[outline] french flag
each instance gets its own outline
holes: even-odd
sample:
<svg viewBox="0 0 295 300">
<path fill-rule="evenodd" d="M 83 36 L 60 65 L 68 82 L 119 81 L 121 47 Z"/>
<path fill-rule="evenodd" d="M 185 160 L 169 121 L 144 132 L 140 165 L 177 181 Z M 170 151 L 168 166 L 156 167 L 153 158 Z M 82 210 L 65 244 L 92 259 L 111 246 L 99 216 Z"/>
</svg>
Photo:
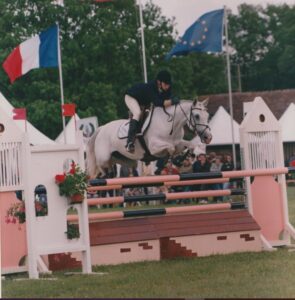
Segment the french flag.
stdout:
<svg viewBox="0 0 295 300">
<path fill-rule="evenodd" d="M 25 74 L 31 70 L 36 68 L 57 67 L 58 65 L 58 26 L 55 25 L 28 40 L 23 42 L 13 50 L 3 63 L 3 67 L 9 78 L 12 83 L 19 77 Z"/>
</svg>

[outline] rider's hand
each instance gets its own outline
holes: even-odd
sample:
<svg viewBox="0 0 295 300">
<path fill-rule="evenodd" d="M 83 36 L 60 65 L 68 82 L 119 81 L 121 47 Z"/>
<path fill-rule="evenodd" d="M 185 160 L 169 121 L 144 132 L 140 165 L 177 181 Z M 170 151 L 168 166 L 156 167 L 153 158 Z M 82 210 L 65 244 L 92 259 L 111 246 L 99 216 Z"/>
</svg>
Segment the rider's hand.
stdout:
<svg viewBox="0 0 295 300">
<path fill-rule="evenodd" d="M 171 106 L 172 104 L 172 100 L 168 99 L 170 100 L 166 99 L 168 100 L 165 100 L 163 104 L 165 108 Z"/>
</svg>

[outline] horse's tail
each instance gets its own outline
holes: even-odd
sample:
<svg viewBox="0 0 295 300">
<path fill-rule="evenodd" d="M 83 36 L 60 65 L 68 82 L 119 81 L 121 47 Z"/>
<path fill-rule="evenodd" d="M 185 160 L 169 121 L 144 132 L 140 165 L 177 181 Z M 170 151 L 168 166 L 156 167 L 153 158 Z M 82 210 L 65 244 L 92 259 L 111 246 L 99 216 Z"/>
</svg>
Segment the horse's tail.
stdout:
<svg viewBox="0 0 295 300">
<path fill-rule="evenodd" d="M 97 129 L 93 135 L 92 135 L 87 144 L 86 151 L 86 169 L 87 173 L 91 179 L 95 178 L 97 175 L 98 174 L 102 172 L 101 168 L 97 166 L 96 162 L 95 151 L 95 141 L 97 136 L 100 131 L 100 128 L 97 128 Z"/>
</svg>

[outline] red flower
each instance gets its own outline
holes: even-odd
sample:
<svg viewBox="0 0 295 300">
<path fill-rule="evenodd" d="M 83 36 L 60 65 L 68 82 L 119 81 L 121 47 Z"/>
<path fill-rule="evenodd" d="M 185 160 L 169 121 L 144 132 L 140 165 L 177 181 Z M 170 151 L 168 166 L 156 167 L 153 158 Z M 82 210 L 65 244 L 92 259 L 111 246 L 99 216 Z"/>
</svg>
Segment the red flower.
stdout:
<svg viewBox="0 0 295 300">
<path fill-rule="evenodd" d="M 43 207 L 42 206 L 39 202 L 35 202 L 35 207 L 38 212 L 42 211 Z"/>
<path fill-rule="evenodd" d="M 65 174 L 59 175 L 59 174 L 55 176 L 55 180 L 57 184 L 59 184 L 65 181 L 66 175 Z"/>
</svg>

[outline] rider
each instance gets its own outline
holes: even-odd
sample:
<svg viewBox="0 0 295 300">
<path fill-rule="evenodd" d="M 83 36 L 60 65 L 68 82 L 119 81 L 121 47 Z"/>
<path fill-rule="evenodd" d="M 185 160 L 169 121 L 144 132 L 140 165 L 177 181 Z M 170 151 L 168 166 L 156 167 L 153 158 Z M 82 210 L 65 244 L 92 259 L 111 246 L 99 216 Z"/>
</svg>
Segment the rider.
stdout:
<svg viewBox="0 0 295 300">
<path fill-rule="evenodd" d="M 165 108 L 178 103 L 178 99 L 171 99 L 171 84 L 172 86 L 171 74 L 166 70 L 162 70 L 157 74 L 156 79 L 150 82 L 146 83 L 140 83 L 133 86 L 127 90 L 125 97 L 125 102 L 132 115 L 130 122 L 126 147 L 127 151 L 133 153 L 135 149 L 134 143 L 136 134 L 139 128 L 139 121 L 141 114 L 141 110 L 140 106 L 147 108 L 152 102 L 154 106 L 165 107 Z"/>
</svg>

